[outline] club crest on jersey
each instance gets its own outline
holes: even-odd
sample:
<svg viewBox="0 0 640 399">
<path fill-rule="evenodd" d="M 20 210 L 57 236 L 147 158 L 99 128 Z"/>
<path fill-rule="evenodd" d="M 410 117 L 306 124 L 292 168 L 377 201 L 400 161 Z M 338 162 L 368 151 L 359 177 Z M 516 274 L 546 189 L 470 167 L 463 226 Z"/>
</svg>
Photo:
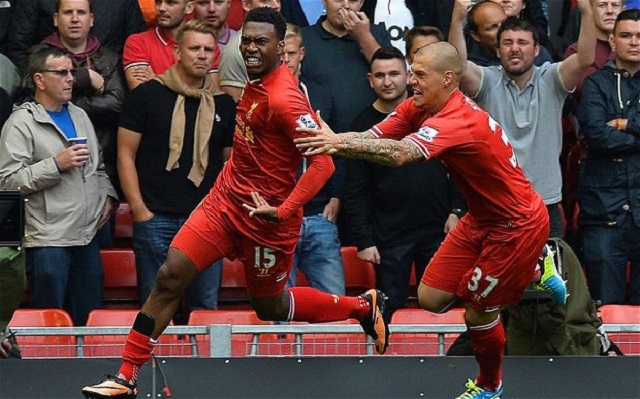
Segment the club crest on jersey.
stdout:
<svg viewBox="0 0 640 399">
<path fill-rule="evenodd" d="M 307 113 L 308 114 L 301 115 L 296 121 L 296 122 L 299 127 L 303 127 L 311 129 L 316 129 L 319 127 L 318 126 L 312 117 L 311 114 Z"/>
<path fill-rule="evenodd" d="M 433 142 L 434 138 L 439 134 L 438 130 L 427 126 L 423 126 L 425 127 L 420 128 L 418 132 L 416 134 L 423 139 L 428 142 Z"/>
<path fill-rule="evenodd" d="M 251 121 L 251 119 L 253 112 L 258 106 L 259 104 L 256 102 L 254 102 L 251 106 L 249 111 L 248 111 L 246 115 L 246 119 L 249 121 Z"/>
</svg>

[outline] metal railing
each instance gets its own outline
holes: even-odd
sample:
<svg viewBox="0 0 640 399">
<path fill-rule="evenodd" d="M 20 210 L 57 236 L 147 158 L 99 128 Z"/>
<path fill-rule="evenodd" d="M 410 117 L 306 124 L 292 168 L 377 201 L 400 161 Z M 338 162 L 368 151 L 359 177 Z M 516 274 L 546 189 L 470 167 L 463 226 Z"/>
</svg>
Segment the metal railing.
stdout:
<svg viewBox="0 0 640 399">
<path fill-rule="evenodd" d="M 222 358 L 236 356 L 317 356 L 319 351 L 324 355 L 345 355 L 368 356 L 375 354 L 372 339 L 365 335 L 359 325 L 322 324 L 260 325 L 243 325 L 216 324 L 207 326 L 168 326 L 155 348 L 157 356 L 217 357 Z M 130 327 L 13 327 L 25 357 L 45 358 L 58 357 L 118 357 Z M 460 333 L 466 331 L 466 326 L 458 324 L 391 324 L 390 328 L 392 345 L 422 345 L 406 352 L 417 355 L 444 356 L 447 345 Z M 617 333 L 640 334 L 640 325 L 628 324 L 603 324 L 606 333 Z M 238 344 L 244 345 L 246 352 L 237 355 Z M 179 349 L 173 353 L 161 349 L 172 347 Z M 345 351 L 345 347 L 355 348 L 352 353 Z M 284 346 L 287 350 L 277 350 L 278 346 Z M 393 342 L 401 337 L 403 342 Z M 100 341 L 97 337 L 103 337 L 104 341 Z M 634 342 L 640 341 L 639 336 Z"/>
</svg>

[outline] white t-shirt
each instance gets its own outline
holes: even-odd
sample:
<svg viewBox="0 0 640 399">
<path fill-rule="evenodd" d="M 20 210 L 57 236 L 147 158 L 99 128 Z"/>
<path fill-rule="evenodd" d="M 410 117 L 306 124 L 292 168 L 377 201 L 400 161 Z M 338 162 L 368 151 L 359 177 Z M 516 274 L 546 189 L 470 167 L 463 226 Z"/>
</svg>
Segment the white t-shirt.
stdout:
<svg viewBox="0 0 640 399">
<path fill-rule="evenodd" d="M 412 14 L 405 4 L 405 0 L 378 0 L 376 6 L 374 16 L 374 23 L 384 23 L 390 36 L 392 45 L 400 50 L 405 55 L 405 43 L 404 36 L 406 32 L 414 26 L 414 19 Z"/>
</svg>

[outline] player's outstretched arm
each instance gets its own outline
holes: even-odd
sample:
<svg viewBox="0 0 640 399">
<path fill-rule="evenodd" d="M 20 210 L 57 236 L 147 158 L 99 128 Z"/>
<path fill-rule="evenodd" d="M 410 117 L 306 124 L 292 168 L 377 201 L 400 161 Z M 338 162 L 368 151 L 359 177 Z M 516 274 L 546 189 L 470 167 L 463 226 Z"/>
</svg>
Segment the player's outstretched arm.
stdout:
<svg viewBox="0 0 640 399">
<path fill-rule="evenodd" d="M 370 132 L 352 132 L 336 134 L 326 123 L 321 117 L 320 111 L 316 111 L 317 117 L 319 124 L 319 129 L 302 127 L 295 128 L 297 132 L 308 135 L 308 137 L 295 139 L 294 142 L 298 148 L 306 150 L 304 156 L 310 156 L 320 154 L 335 154 L 342 140 L 349 139 L 356 137 L 375 138 Z"/>
<path fill-rule="evenodd" d="M 295 140 L 297 147 L 304 150 L 306 156 L 321 154 L 334 154 L 349 158 L 369 161 L 391 167 L 395 167 L 418 162 L 424 159 L 423 155 L 413 143 L 407 140 L 400 141 L 387 139 L 377 139 L 371 132 L 335 134 L 330 128 L 319 116 L 320 128 L 315 129 L 300 127 L 295 130 L 310 136 Z"/>
</svg>

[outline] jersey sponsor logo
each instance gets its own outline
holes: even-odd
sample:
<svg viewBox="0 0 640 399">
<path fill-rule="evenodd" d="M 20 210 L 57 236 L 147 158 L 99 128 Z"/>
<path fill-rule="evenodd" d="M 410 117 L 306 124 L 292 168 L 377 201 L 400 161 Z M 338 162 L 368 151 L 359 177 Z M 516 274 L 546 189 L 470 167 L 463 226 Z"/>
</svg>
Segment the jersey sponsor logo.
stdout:
<svg viewBox="0 0 640 399">
<path fill-rule="evenodd" d="M 251 106 L 249 111 L 247 112 L 246 117 L 247 121 L 251 121 L 251 118 L 254 111 L 258 106 L 259 104 L 255 102 L 251 105 Z"/>
<path fill-rule="evenodd" d="M 420 128 L 416 135 L 423 139 L 427 142 L 432 142 L 439 133 L 437 129 L 426 126 L 422 126 L 424 127 Z"/>
<path fill-rule="evenodd" d="M 318 125 L 317 124 L 309 112 L 306 114 L 302 115 L 296 120 L 296 124 L 300 127 L 303 127 L 311 129 L 317 129 Z"/>
</svg>

